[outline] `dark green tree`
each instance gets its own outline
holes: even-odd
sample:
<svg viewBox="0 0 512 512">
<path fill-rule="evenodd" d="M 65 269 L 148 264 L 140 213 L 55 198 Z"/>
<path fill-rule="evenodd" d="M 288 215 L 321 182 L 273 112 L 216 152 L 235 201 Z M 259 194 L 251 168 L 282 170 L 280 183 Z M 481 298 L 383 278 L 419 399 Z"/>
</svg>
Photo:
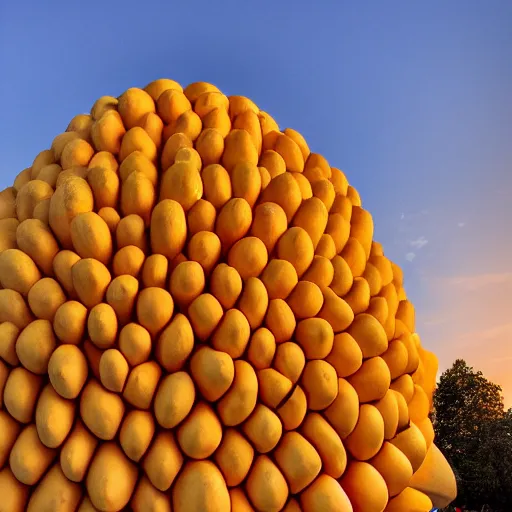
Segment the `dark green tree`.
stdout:
<svg viewBox="0 0 512 512">
<path fill-rule="evenodd" d="M 436 434 L 436 443 L 452 466 L 457 480 L 458 494 L 455 504 L 479 510 L 487 504 L 494 510 L 512 510 L 510 503 L 503 509 L 496 499 L 497 494 L 503 495 L 503 489 L 507 482 L 504 464 L 498 460 L 501 453 L 508 453 L 512 448 L 512 439 L 506 434 L 512 415 L 505 413 L 500 387 L 486 379 L 480 371 L 476 371 L 463 360 L 459 359 L 454 362 L 453 366 L 442 374 L 434 398 L 434 406 L 433 421 Z"/>
<path fill-rule="evenodd" d="M 481 487 L 481 495 L 491 506 L 493 511 L 512 511 L 512 413 L 509 409 L 502 418 L 486 422 L 483 427 L 480 438 L 480 442 L 475 453 L 475 458 L 479 464 L 479 469 L 486 476 L 483 480 L 486 484 L 485 488 Z"/>
</svg>

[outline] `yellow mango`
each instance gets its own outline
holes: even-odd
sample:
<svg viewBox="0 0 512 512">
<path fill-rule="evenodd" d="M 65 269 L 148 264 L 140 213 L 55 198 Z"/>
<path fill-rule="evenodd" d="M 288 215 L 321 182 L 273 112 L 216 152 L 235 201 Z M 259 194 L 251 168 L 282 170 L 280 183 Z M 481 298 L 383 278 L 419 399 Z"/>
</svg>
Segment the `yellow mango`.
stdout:
<svg viewBox="0 0 512 512">
<path fill-rule="evenodd" d="M 297 384 L 287 400 L 285 396 L 285 402 L 276 410 L 283 424 L 284 430 L 293 430 L 298 428 L 302 423 L 306 415 L 308 406 L 306 395 L 301 386 Z"/>
<path fill-rule="evenodd" d="M 258 380 L 255 372 L 250 364 L 242 360 L 237 360 L 234 362 L 235 368 L 235 377 L 232 385 L 228 392 L 224 395 L 218 403 L 218 413 L 223 424 L 227 426 L 234 426 L 238 425 L 248 418 L 253 411 L 256 405 L 258 392 Z"/>
<path fill-rule="evenodd" d="M 63 150 L 67 143 L 73 140 L 80 138 L 80 134 L 76 132 L 72 131 L 67 131 L 57 135 L 53 140 L 51 146 L 54 156 L 54 161 L 59 161 L 61 157 Z M 40 176 L 41 170 L 45 167 L 54 163 L 51 163 L 39 168 L 39 171 L 36 177 Z M 92 131 L 92 125 L 91 128 Z"/>
<path fill-rule="evenodd" d="M 56 392 L 65 399 L 71 400 L 76 398 L 80 393 L 86 381 L 88 374 L 87 360 L 81 350 L 76 346 L 72 344 L 62 344 L 53 351 L 48 364 L 48 373 L 50 381 Z"/>
<path fill-rule="evenodd" d="M 66 131 L 72 131 L 77 132 L 82 139 L 87 140 L 90 138 L 90 133 L 93 120 L 91 116 L 87 114 L 79 114 L 74 116 L 68 125 Z"/>
<path fill-rule="evenodd" d="M 121 143 L 126 131 L 121 115 L 116 110 L 109 110 L 104 112 L 100 118 L 94 121 L 91 128 L 91 136 L 94 147 L 98 152 L 105 151 L 114 155 L 118 155 L 121 148 Z"/>
<path fill-rule="evenodd" d="M 338 381 L 338 393 L 336 398 L 332 404 L 326 409 L 324 414 L 343 441 L 353 432 L 359 417 L 359 399 L 357 393 L 347 380 L 340 378 Z"/>
<path fill-rule="evenodd" d="M 84 179 L 76 177 L 66 181 L 60 186 L 56 190 L 51 199 L 49 214 L 49 224 L 54 234 L 65 249 L 72 249 L 72 245 L 70 225 L 74 217 L 80 213 L 93 211 L 94 199 L 92 191 L 88 184 Z"/>
<path fill-rule="evenodd" d="M 173 510 L 176 512 L 185 512 L 189 510 L 211 512 L 230 509 L 230 498 L 228 490 L 222 474 L 215 464 L 210 461 L 189 461 L 177 479 L 174 487 L 172 499 L 173 503 Z"/>
<path fill-rule="evenodd" d="M 149 449 L 147 454 L 143 460 L 142 466 L 148 478 L 154 487 L 161 491 L 167 491 L 175 479 L 183 465 L 183 456 L 172 432 L 163 430 L 157 433 L 154 440 Z"/>
<path fill-rule="evenodd" d="M 99 119 L 107 110 L 116 110 L 118 105 L 118 100 L 111 96 L 103 96 L 96 100 L 91 109 L 90 116 L 95 120 Z"/>
<path fill-rule="evenodd" d="M 75 403 L 63 398 L 56 392 L 51 384 L 48 384 L 42 391 L 39 397 L 35 413 L 35 420 L 37 431 L 39 438 L 44 445 L 50 448 L 58 448 L 65 440 L 72 428 L 75 414 Z"/>
<path fill-rule="evenodd" d="M 309 413 L 301 427 L 301 431 L 303 435 L 314 447 L 321 458 L 323 472 L 335 479 L 339 479 L 345 471 L 347 464 L 347 457 L 345 449 L 341 439 L 332 426 L 318 413 Z"/>
<path fill-rule="evenodd" d="M 6 410 L 14 419 L 23 424 L 27 424 L 32 421 L 39 392 L 43 383 L 41 376 L 36 375 L 22 367 L 17 367 L 10 372 L 4 387 L 3 394 L 3 404 Z"/>
<path fill-rule="evenodd" d="M 16 196 L 16 215 L 19 221 L 22 222 L 28 219 L 33 218 L 34 210 L 38 203 L 52 197 L 53 191 L 51 185 L 44 181 L 36 179 L 29 182 L 20 189 Z"/>
<path fill-rule="evenodd" d="M 389 369 L 382 358 L 377 356 L 365 360 L 360 368 L 351 376 L 348 379 L 358 394 L 361 403 L 371 402 L 383 398 L 389 388 L 391 380 Z"/>
<path fill-rule="evenodd" d="M 121 398 L 116 394 L 106 390 L 97 380 L 91 379 L 84 388 L 80 400 L 80 414 L 85 424 L 94 435 L 102 440 L 110 440 L 114 438 L 118 430 L 125 411 L 125 407 Z"/>
<path fill-rule="evenodd" d="M 40 482 L 28 502 L 27 511 L 35 512 L 53 507 L 55 503 L 59 503 L 59 508 L 63 511 L 75 511 L 82 496 L 83 491 L 80 485 L 73 483 L 66 478 L 59 464 L 55 464 L 48 472 Z"/>
<path fill-rule="evenodd" d="M 350 500 L 342 487 L 335 479 L 326 474 L 322 474 L 301 494 L 300 501 L 302 509 L 297 508 L 295 509 L 290 509 L 290 512 L 302 510 L 305 512 L 314 512 L 321 509 L 327 512 L 335 511 L 344 512 L 351 512 L 353 509 Z"/>
<path fill-rule="evenodd" d="M 357 511 L 374 512 L 379 512 L 384 510 L 388 501 L 388 492 L 385 480 L 373 466 L 366 462 L 354 461 L 349 464 L 349 467 L 340 481 L 341 485 L 351 502 L 353 509 Z"/>
<path fill-rule="evenodd" d="M 52 462 L 57 454 L 56 450 L 45 446 L 39 438 L 35 424 L 30 424 L 23 429 L 12 448 L 9 459 L 10 468 L 17 480 L 26 485 L 33 485 L 38 482 Z"/>
<path fill-rule="evenodd" d="M 173 80 L 163 78 L 152 81 L 144 88 L 145 92 L 146 92 L 152 97 L 154 101 L 157 101 L 159 96 L 166 90 L 170 89 L 174 89 L 179 91 L 183 91 L 182 86 L 177 82 Z"/>
<path fill-rule="evenodd" d="M 222 426 L 217 416 L 211 407 L 204 402 L 198 402 L 184 421 L 180 426 L 177 433 L 177 440 L 184 454 L 193 459 L 199 460 L 207 458 L 213 454 L 220 444 L 222 437 Z"/>
<path fill-rule="evenodd" d="M 8 249 L 17 249 L 17 229 L 19 225 L 19 221 L 14 218 L 8 218 L 0 220 L 0 253 Z"/>
<path fill-rule="evenodd" d="M 287 481 L 277 466 L 265 455 L 259 455 L 254 461 L 246 482 L 246 487 L 249 498 L 257 510 L 281 510 L 284 506 L 287 500 L 289 492 Z"/>
<path fill-rule="evenodd" d="M 118 110 L 126 127 L 129 129 L 137 125 L 137 124 L 143 116 L 149 112 L 155 112 L 155 104 L 152 97 L 144 90 L 137 88 L 130 88 L 121 95 L 118 99 Z"/>
<path fill-rule="evenodd" d="M 227 485 L 231 487 L 239 484 L 244 480 L 248 473 L 252 464 L 254 455 L 254 450 L 252 446 L 238 430 L 229 427 L 223 434 L 221 443 L 214 455 L 215 460 L 223 475 Z"/>
<path fill-rule="evenodd" d="M 195 390 L 193 381 L 189 374 L 183 371 L 179 371 L 168 375 L 163 378 L 156 393 L 154 406 L 156 419 L 161 426 L 168 429 L 176 426 L 184 420 L 191 410 L 195 399 Z"/>
<path fill-rule="evenodd" d="M 2 506 L 7 510 L 14 512 L 21 512 L 25 510 L 29 495 L 27 486 L 18 481 L 12 472 L 7 466 L 0 471 L 0 492 L 2 496 Z"/>
<path fill-rule="evenodd" d="M 90 498 L 93 505 L 101 510 L 106 508 L 116 510 L 120 510 L 127 505 L 135 487 L 138 475 L 136 466 L 129 461 L 118 446 L 117 444 L 110 442 L 101 445 L 96 452 L 92 461 L 86 480 L 86 487 Z"/>
<path fill-rule="evenodd" d="M 171 199 L 164 199 L 156 205 L 151 216 L 150 232 L 151 240 L 151 246 L 154 253 L 162 254 L 169 259 L 174 258 L 182 249 L 185 243 L 187 232 L 185 214 L 181 204 Z"/>
<path fill-rule="evenodd" d="M 162 512 L 171 512 L 170 498 L 165 494 L 155 488 L 151 483 L 147 477 L 142 477 L 138 483 L 135 491 L 131 499 L 131 507 L 134 512 L 143 512 L 152 508 Z"/>
</svg>

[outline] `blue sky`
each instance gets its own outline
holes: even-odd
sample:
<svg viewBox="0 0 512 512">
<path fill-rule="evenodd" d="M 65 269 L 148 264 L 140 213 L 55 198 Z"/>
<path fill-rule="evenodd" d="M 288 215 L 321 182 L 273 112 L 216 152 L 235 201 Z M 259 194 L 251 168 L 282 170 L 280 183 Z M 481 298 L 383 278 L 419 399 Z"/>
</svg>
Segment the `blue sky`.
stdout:
<svg viewBox="0 0 512 512">
<path fill-rule="evenodd" d="M 403 1 L 246 1 L 198 2 L 68 1 L 2 3 L 0 9 L 0 93 L 2 99 L 0 149 L 0 184 L 2 188 L 63 130 L 75 114 L 88 111 L 98 96 L 117 95 L 130 86 L 143 86 L 154 78 L 170 77 L 185 85 L 198 79 L 213 82 L 227 94 L 247 95 L 285 127 L 292 127 L 304 134 L 312 150 L 324 154 L 333 165 L 343 169 L 376 220 L 376 238 L 383 243 L 387 255 L 404 267 L 408 292 L 418 309 L 418 330 L 425 345 L 439 353 L 442 368 L 449 366 L 455 357 L 463 357 L 503 385 L 512 401 L 512 378 L 507 381 L 512 353 L 512 249 L 512 98 L 512 2 L 505 0 L 407 2 Z"/>
</svg>

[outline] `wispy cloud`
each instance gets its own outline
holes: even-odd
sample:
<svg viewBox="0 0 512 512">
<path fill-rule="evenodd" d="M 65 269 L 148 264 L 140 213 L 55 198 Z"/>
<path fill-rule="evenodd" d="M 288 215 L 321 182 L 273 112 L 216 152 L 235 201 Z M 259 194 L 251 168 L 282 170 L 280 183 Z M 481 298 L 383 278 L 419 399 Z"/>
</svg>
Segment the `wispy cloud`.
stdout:
<svg viewBox="0 0 512 512">
<path fill-rule="evenodd" d="M 427 295 L 430 299 L 428 312 L 423 309 L 419 316 L 418 327 L 428 348 L 432 349 L 439 356 L 440 372 L 450 366 L 455 359 L 463 358 L 472 366 L 482 371 L 486 377 L 502 386 L 507 404 L 512 405 L 512 375 L 510 371 L 512 330 L 512 271 L 505 267 L 500 271 L 434 277 L 426 275 L 421 277 Z"/>
<path fill-rule="evenodd" d="M 468 331 L 460 333 L 452 340 L 455 343 L 476 343 L 479 345 L 483 343 L 494 342 L 498 340 L 502 340 L 512 334 L 512 323 L 508 322 L 499 325 L 495 325 L 488 328 L 474 331 Z"/>
<path fill-rule="evenodd" d="M 465 226 L 465 222 L 460 222 L 457 224 L 459 228 L 463 228 Z"/>
<path fill-rule="evenodd" d="M 465 291 L 472 291 L 486 287 L 491 286 L 508 284 L 512 285 L 512 272 L 505 272 L 501 273 L 491 273 L 438 278 L 432 278 L 428 280 L 434 284 L 438 284 L 445 286 L 456 287 Z"/>
<path fill-rule="evenodd" d="M 492 358 L 487 361 L 490 363 L 500 363 L 512 361 L 512 355 L 508 356 L 506 355 L 504 356 L 499 356 Z"/>
<path fill-rule="evenodd" d="M 422 323 L 423 326 L 437 326 L 442 325 L 448 322 L 450 318 L 437 315 L 439 316 L 433 317 L 429 317 L 425 319 Z"/>
<path fill-rule="evenodd" d="M 422 248 L 426 245 L 428 244 L 428 240 L 423 236 L 421 236 L 415 240 L 410 241 L 410 245 L 416 249 L 417 250 L 421 249 Z"/>
<path fill-rule="evenodd" d="M 413 212 L 405 212 L 401 213 L 400 219 L 403 220 L 411 220 L 419 218 L 426 216 L 430 214 L 430 212 L 427 208 L 422 210 Z"/>
<path fill-rule="evenodd" d="M 416 255 L 414 252 L 409 252 L 405 255 L 405 259 L 410 262 L 411 262 L 415 259 Z"/>
</svg>

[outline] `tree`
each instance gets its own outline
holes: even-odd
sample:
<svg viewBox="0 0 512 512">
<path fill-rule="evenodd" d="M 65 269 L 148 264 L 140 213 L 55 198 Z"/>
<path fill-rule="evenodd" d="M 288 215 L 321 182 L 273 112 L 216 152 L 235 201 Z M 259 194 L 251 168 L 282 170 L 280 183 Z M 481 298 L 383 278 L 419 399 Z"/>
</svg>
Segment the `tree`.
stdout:
<svg viewBox="0 0 512 512">
<path fill-rule="evenodd" d="M 486 379 L 480 371 L 476 371 L 463 360 L 459 359 L 454 362 L 453 366 L 442 374 L 434 398 L 434 406 L 433 421 L 436 434 L 436 443 L 452 466 L 457 480 L 458 488 L 458 495 L 455 503 L 479 510 L 486 504 L 493 506 L 493 510 L 502 510 L 496 500 L 496 493 L 503 494 L 506 483 L 506 465 L 498 461 L 498 453 L 509 453 L 512 448 L 512 440 L 507 429 L 512 426 L 512 415 L 505 412 L 500 387 Z"/>
<path fill-rule="evenodd" d="M 476 450 L 474 458 L 479 462 L 480 471 L 485 471 L 485 480 L 487 487 L 481 490 L 482 495 L 495 511 L 512 511 L 512 411 L 508 410 L 501 419 L 486 422 L 483 426 L 480 438 L 480 442 Z"/>
</svg>

